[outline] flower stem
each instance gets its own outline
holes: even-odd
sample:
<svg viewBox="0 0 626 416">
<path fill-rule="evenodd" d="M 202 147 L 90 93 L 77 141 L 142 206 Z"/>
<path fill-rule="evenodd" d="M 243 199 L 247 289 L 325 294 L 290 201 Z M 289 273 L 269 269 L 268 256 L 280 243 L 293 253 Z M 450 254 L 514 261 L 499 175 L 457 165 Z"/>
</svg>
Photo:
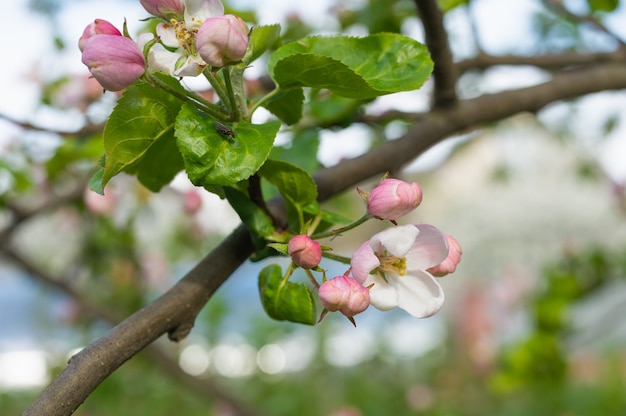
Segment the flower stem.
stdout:
<svg viewBox="0 0 626 416">
<path fill-rule="evenodd" d="M 325 251 L 323 251 L 322 254 L 323 257 L 340 262 L 340 263 L 349 264 L 351 259 L 347 257 L 335 254 Z"/>
<path fill-rule="evenodd" d="M 367 212 L 365 215 L 353 222 L 343 227 L 311 235 L 311 239 L 317 239 L 339 235 L 356 227 L 362 224 L 373 217 Z"/>
<path fill-rule="evenodd" d="M 234 92 L 229 68 L 225 68 L 222 72 L 224 77 L 226 88 L 227 95 L 232 111 L 232 116 L 234 120 L 239 120 L 241 116 L 237 103 Z"/>
<path fill-rule="evenodd" d="M 319 288 L 320 285 L 319 284 L 315 278 L 312 273 L 309 269 L 305 269 L 305 271 L 309 279 L 314 286 L 314 287 Z"/>
<path fill-rule="evenodd" d="M 231 105 L 228 94 L 226 90 L 226 87 L 224 83 L 218 76 L 214 76 L 209 67 L 203 71 L 203 74 L 209 82 L 216 93 L 219 97 L 224 106 L 230 110 L 231 109 Z"/>
<path fill-rule="evenodd" d="M 236 65 L 227 67 L 224 71 L 224 77 L 226 81 L 229 95 L 232 102 L 235 114 L 236 120 L 243 119 L 250 122 L 250 113 L 248 112 L 247 99 L 244 88 L 244 80 L 243 73 L 246 68 Z"/>
<path fill-rule="evenodd" d="M 223 113 L 219 107 L 197 95 L 185 90 L 181 91 L 171 87 L 157 76 L 150 71 L 146 71 L 145 74 L 146 80 L 150 83 L 166 91 L 182 101 L 186 101 L 191 102 L 197 106 L 201 110 L 213 117 L 223 121 L 227 120 L 227 115 Z"/>
</svg>

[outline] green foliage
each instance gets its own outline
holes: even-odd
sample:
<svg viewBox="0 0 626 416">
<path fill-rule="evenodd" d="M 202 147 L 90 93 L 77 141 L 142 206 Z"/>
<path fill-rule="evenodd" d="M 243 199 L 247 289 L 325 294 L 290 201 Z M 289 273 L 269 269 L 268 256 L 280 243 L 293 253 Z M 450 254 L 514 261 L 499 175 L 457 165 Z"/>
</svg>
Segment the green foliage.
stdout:
<svg viewBox="0 0 626 416">
<path fill-rule="evenodd" d="M 102 183 L 103 189 L 112 177 L 123 171 L 137 175 L 138 179 L 150 190 L 157 191 L 172 180 L 175 175 L 183 168 L 182 158 L 177 150 L 174 135 L 174 127 L 177 116 L 183 102 L 163 89 L 157 88 L 144 81 L 139 81 L 125 91 L 107 122 L 104 131 L 104 145 L 106 160 Z M 171 77 L 162 77 L 164 82 L 173 89 L 182 91 L 180 84 Z"/>
<path fill-rule="evenodd" d="M 544 287 L 532 300 L 530 307 L 533 331 L 527 338 L 505 349 L 501 357 L 500 371 L 496 373 L 492 379 L 492 386 L 499 391 L 515 391 L 529 386 L 546 384 L 561 385 L 565 380 L 567 368 L 565 357 L 564 345 L 571 330 L 569 312 L 576 302 L 594 293 L 596 289 L 613 280 L 626 277 L 626 264 L 621 264 L 618 257 L 598 248 L 593 248 L 581 253 L 568 253 L 559 261 L 547 267 L 543 274 Z"/>
<path fill-rule="evenodd" d="M 8 159 L 0 159 L 0 175 L 10 179 L 11 183 L 11 188 L 13 191 L 22 192 L 30 188 L 32 184 L 32 179 L 24 166 L 20 166 L 20 164 L 16 163 Z M 1 200 L 0 204 L 2 204 Z"/>
<path fill-rule="evenodd" d="M 444 13 L 457 7 L 464 5 L 468 3 L 468 0 L 438 0 L 437 2 L 440 8 Z"/>
<path fill-rule="evenodd" d="M 498 373 L 491 380 L 492 387 L 498 392 L 510 392 L 531 385 L 549 385 L 561 383 L 565 378 L 566 365 L 563 348 L 560 341 L 554 333 L 542 332 L 537 332 L 521 343 L 510 348 L 506 351 L 501 364 L 506 370 Z"/>
<path fill-rule="evenodd" d="M 619 0 L 586 0 L 592 12 L 611 12 L 617 9 L 619 5 Z"/>
<path fill-rule="evenodd" d="M 256 236 L 263 238 L 268 238 L 274 231 L 274 225 L 271 218 L 261 207 L 251 200 L 247 194 L 233 187 L 224 187 L 223 190 L 225 196 L 231 205 L 235 210 L 242 221 Z"/>
<path fill-rule="evenodd" d="M 345 10 L 339 16 L 341 25 L 344 30 L 353 25 L 365 26 L 370 34 L 383 32 L 400 33 L 404 22 L 407 18 L 415 16 L 415 5 L 413 1 L 407 0 L 396 1 L 392 3 L 386 0 L 369 0 L 362 5 L 358 10 Z"/>
<path fill-rule="evenodd" d="M 359 99 L 367 99 L 396 92 L 418 89 L 430 76 L 433 65 L 426 46 L 410 38 L 396 34 L 384 33 L 361 38 L 342 36 L 320 37 L 311 37 L 284 45 L 271 56 L 268 67 L 271 76 L 281 88 L 305 87 L 326 88 L 341 96 Z"/>
<path fill-rule="evenodd" d="M 311 293 L 307 287 L 301 283 L 296 283 L 288 281 L 289 275 L 283 276 L 280 265 L 273 264 L 263 268 L 259 275 L 259 289 L 263 307 L 267 314 L 272 318 L 280 321 L 285 320 L 298 323 L 313 325 L 316 323 L 316 313 L 315 304 Z"/>
<path fill-rule="evenodd" d="M 104 195 L 103 179 L 105 166 L 105 155 L 102 155 L 98 163 L 96 170 L 90 178 L 88 185 L 89 189 L 101 195 Z"/>
<path fill-rule="evenodd" d="M 245 121 L 236 122 L 228 126 L 234 133 L 234 137 L 223 134 L 216 126 L 213 119 L 206 114 L 187 103 L 183 108 L 176 122 L 176 136 L 178 147 L 184 161 L 185 168 L 190 179 L 195 185 L 204 187 L 210 190 L 217 185 L 222 186 L 233 185 L 252 176 L 266 160 L 272 148 L 274 140 L 280 126 L 279 121 L 273 121 L 260 125 L 252 124 Z"/>
<path fill-rule="evenodd" d="M 304 209 L 317 200 L 317 187 L 311 176 L 303 170 L 296 166 L 290 163 L 281 161 L 268 160 L 263 166 L 259 172 L 262 178 L 276 186 L 286 202 L 290 214 L 289 219 L 290 224 L 297 224 L 300 229 L 304 223 Z"/>
<path fill-rule="evenodd" d="M 287 125 L 292 125 L 298 122 L 302 116 L 304 97 L 304 93 L 302 88 L 294 87 L 292 88 L 278 91 L 267 100 L 265 101 L 264 106 L 267 109 Z"/>
<path fill-rule="evenodd" d="M 259 58 L 263 53 L 275 47 L 280 38 L 280 25 L 276 24 L 271 25 L 259 26 L 253 27 L 250 35 L 248 56 L 244 57 L 244 63 L 248 64 Z"/>
<path fill-rule="evenodd" d="M 331 94 L 324 90 L 313 90 L 309 97 L 307 104 L 307 115 L 313 117 L 321 126 L 331 126 L 339 124 L 342 127 L 346 127 L 353 122 L 359 109 L 366 101 L 347 98 Z"/>
<path fill-rule="evenodd" d="M 307 129 L 294 132 L 293 138 L 290 144 L 282 146 L 275 146 L 270 153 L 270 159 L 287 161 L 299 167 L 310 174 L 312 174 L 319 169 L 321 165 L 316 157 L 311 157 L 311 155 L 317 155 L 320 143 L 319 133 L 317 129 Z"/>
</svg>

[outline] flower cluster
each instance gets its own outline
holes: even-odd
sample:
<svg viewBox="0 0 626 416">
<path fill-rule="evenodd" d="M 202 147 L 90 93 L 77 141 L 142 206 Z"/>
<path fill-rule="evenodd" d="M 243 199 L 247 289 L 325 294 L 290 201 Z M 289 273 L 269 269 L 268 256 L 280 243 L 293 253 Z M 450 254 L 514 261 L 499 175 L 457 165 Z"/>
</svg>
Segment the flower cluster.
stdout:
<svg viewBox="0 0 626 416">
<path fill-rule="evenodd" d="M 147 57 L 147 66 L 150 70 L 163 72 L 176 77 L 197 76 L 207 68 L 219 68 L 239 62 L 245 55 L 248 45 L 248 28 L 241 18 L 233 15 L 224 15 L 224 8 L 220 0 L 141 0 L 142 5 L 148 13 L 161 20 L 156 27 L 156 39 L 152 33 L 141 34 L 136 42 L 124 35 L 110 23 L 98 18 L 86 28 L 79 41 L 83 62 L 102 86 L 107 90 L 118 91 L 137 81 L 145 73 Z M 144 47 L 148 49 L 144 57 Z"/>
<path fill-rule="evenodd" d="M 373 218 L 390 221 L 394 226 L 374 235 L 357 249 L 350 259 L 350 269 L 343 275 L 325 281 L 318 287 L 318 295 L 324 308 L 320 320 L 329 312 L 339 311 L 354 324 L 354 316 L 366 310 L 370 304 L 383 311 L 398 307 L 418 318 L 428 317 L 438 312 L 444 301 L 443 290 L 437 279 L 454 272 L 461 259 L 462 251 L 457 240 L 429 224 L 397 225 L 396 220 L 414 210 L 422 202 L 422 190 L 418 183 L 409 183 L 396 179 L 384 179 L 369 193 L 356 189 L 366 200 L 368 213 L 362 219 Z M 323 253 L 319 245 L 306 234 L 294 236 L 289 243 L 289 253 L 294 264 L 305 269 L 312 269 L 318 266 Z M 353 227 L 349 226 L 335 231 L 334 236 Z"/>
<path fill-rule="evenodd" d="M 141 3 L 148 12 L 165 20 L 157 24 L 156 31 L 160 41 L 151 48 L 149 54 L 149 66 L 155 70 L 164 72 L 177 77 L 199 75 L 207 66 L 220 67 L 240 61 L 246 53 L 248 42 L 248 29 L 242 19 L 233 15 L 224 15 L 224 8 L 220 0 L 141 0 Z"/>
</svg>

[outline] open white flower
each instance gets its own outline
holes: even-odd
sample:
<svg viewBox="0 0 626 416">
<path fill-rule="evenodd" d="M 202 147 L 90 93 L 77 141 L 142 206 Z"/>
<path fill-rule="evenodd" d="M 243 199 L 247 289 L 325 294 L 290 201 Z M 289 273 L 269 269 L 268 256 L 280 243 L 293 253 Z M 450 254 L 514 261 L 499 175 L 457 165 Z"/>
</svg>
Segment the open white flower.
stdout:
<svg viewBox="0 0 626 416">
<path fill-rule="evenodd" d="M 434 226 L 425 224 L 392 227 L 376 234 L 357 249 L 351 259 L 352 274 L 357 281 L 367 287 L 373 284 L 370 289 L 371 304 L 378 309 L 387 310 L 398 307 L 418 318 L 431 316 L 440 309 L 444 301 L 444 293 L 436 279 L 426 270 L 439 264 L 446 259 L 449 251 L 448 242 L 444 234 Z"/>
<path fill-rule="evenodd" d="M 162 22 L 157 25 L 156 30 L 160 42 L 151 47 L 148 58 L 148 64 L 152 69 L 170 74 L 177 77 L 188 76 L 198 76 L 208 65 L 199 55 L 196 45 L 196 33 L 206 19 L 224 15 L 224 9 L 220 0 L 183 0 L 184 16 L 182 20 L 172 18 L 168 23 Z"/>
</svg>

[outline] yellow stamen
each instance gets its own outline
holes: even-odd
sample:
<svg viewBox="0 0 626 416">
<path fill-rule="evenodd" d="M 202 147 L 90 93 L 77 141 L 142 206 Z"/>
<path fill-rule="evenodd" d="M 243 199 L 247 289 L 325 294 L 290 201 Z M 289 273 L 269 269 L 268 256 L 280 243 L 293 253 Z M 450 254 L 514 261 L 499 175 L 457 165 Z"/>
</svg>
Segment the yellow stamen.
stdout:
<svg viewBox="0 0 626 416">
<path fill-rule="evenodd" d="M 391 273 L 396 274 L 399 276 L 403 276 L 407 274 L 406 257 L 399 258 L 394 256 L 379 256 L 380 265 L 378 270 L 384 273 Z"/>
<path fill-rule="evenodd" d="M 171 19 L 170 22 L 174 28 L 177 39 L 182 48 L 186 50 L 188 54 L 195 54 L 196 52 L 195 38 L 194 33 L 187 30 L 186 25 L 184 21 L 179 21 L 175 19 Z"/>
</svg>

